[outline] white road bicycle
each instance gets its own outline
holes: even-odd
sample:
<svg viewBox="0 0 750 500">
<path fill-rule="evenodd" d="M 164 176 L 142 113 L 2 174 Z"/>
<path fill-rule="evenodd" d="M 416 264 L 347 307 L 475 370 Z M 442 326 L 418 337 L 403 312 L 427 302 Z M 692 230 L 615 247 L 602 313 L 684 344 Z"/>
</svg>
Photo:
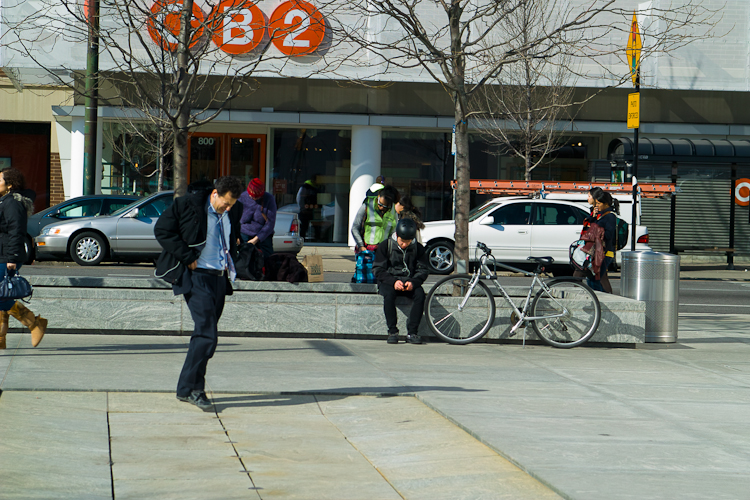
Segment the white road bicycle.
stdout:
<svg viewBox="0 0 750 500">
<path fill-rule="evenodd" d="M 539 275 L 544 271 L 544 267 L 555 261 L 550 257 L 529 257 L 529 260 L 537 263 L 535 271 L 531 272 L 496 262 L 489 249 L 484 243 L 477 242 L 477 251 L 483 251 L 477 270 L 472 274 L 449 275 L 436 283 L 429 292 L 426 302 L 426 314 L 430 328 L 440 338 L 452 344 L 467 344 L 482 338 L 493 326 L 496 310 L 495 299 L 485 281 L 491 280 L 500 296 L 509 304 L 511 311 L 511 337 L 520 328 L 525 328 L 527 322 L 531 322 L 535 333 L 545 343 L 558 348 L 570 348 L 582 345 L 592 337 L 598 328 L 601 316 L 600 304 L 593 290 L 576 278 L 565 278 L 542 280 Z M 488 267 L 489 260 L 493 262 L 494 269 L 498 266 L 533 278 L 524 303 L 518 308 L 498 280 L 497 274 Z"/>
</svg>

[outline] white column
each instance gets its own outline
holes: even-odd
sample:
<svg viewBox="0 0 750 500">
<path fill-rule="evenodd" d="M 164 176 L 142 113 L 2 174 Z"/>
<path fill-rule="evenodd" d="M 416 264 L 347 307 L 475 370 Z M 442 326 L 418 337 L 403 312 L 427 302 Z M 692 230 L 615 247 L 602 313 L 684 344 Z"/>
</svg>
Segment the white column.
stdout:
<svg viewBox="0 0 750 500">
<path fill-rule="evenodd" d="M 85 125 L 83 117 L 74 117 L 72 123 L 70 141 L 70 163 L 68 171 L 68 179 L 65 178 L 65 171 L 63 171 L 63 178 L 65 189 L 65 195 L 67 199 L 83 195 L 84 169 L 84 127 Z"/>
<path fill-rule="evenodd" d="M 70 174 L 72 137 L 71 124 L 69 121 L 55 121 L 55 125 L 60 159 L 62 180 L 64 193 L 63 196 L 66 201 L 69 197 Z"/>
<path fill-rule="evenodd" d="M 351 226 L 369 188 L 381 172 L 381 158 L 382 128 L 375 126 L 352 126 L 351 151 L 350 189 L 349 210 L 349 222 L 348 245 L 353 248 L 355 243 L 351 233 Z"/>
</svg>

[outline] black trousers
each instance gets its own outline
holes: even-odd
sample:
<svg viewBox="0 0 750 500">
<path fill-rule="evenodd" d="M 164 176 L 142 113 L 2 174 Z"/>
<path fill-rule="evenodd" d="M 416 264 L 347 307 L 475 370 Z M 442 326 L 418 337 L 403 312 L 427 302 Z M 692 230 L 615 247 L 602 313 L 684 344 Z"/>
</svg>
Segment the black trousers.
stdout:
<svg viewBox="0 0 750 500">
<path fill-rule="evenodd" d="M 413 300 L 413 302 L 407 322 L 407 333 L 410 335 L 417 335 L 420 322 L 423 314 L 425 299 L 425 293 L 422 286 L 415 287 L 413 291 L 397 291 L 391 286 L 383 284 L 379 284 L 379 294 L 384 297 L 384 312 L 389 335 L 398 333 L 396 305 L 396 298 L 399 296 L 404 296 Z"/>
<path fill-rule="evenodd" d="M 185 295 L 185 299 L 195 325 L 193 334 L 191 338 L 187 355 L 177 384 L 177 396 L 189 396 L 192 391 L 205 391 L 205 378 L 207 363 L 214 353 L 218 342 L 218 322 L 223 310 L 226 290 L 226 277 L 192 272 L 192 289 Z"/>
</svg>

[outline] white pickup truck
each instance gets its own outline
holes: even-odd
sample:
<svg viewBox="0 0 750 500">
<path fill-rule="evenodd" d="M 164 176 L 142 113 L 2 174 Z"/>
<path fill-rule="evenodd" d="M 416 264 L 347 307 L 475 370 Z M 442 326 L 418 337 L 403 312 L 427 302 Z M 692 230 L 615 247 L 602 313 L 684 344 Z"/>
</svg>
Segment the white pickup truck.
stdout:
<svg viewBox="0 0 750 500">
<path fill-rule="evenodd" d="M 469 214 L 469 259 L 474 262 L 477 240 L 485 243 L 493 250 L 493 254 L 499 261 L 516 265 L 527 263 L 528 256 L 552 256 L 555 260 L 554 271 L 559 272 L 571 271 L 568 252 L 571 243 L 577 239 L 581 232 L 583 220 L 591 212 L 587 203 L 587 194 L 550 193 L 544 199 L 527 196 L 521 197 L 497 197 L 473 209 Z M 454 246 L 455 225 L 453 220 L 426 222 L 421 234 L 422 240 L 427 249 L 429 266 L 432 273 L 447 274 L 453 271 L 455 263 Z M 649 250 L 647 227 L 636 226 L 636 250 Z M 626 196 L 617 194 L 617 199 L 622 201 L 620 208 L 620 217 L 630 224 L 632 201 L 625 200 Z M 623 249 L 630 250 L 629 241 Z"/>
</svg>

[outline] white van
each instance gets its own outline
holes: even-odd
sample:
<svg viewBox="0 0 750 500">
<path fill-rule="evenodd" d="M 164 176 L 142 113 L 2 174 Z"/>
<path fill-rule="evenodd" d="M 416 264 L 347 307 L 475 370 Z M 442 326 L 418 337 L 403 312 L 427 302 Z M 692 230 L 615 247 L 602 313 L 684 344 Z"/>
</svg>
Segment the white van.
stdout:
<svg viewBox="0 0 750 500">
<path fill-rule="evenodd" d="M 632 212 L 633 200 L 632 193 L 627 194 L 623 193 L 610 193 L 619 203 L 619 217 L 629 224 L 629 236 L 626 244 L 622 251 L 627 251 L 631 249 L 630 236 L 632 229 Z M 554 200 L 562 200 L 588 205 L 588 191 L 578 192 L 557 192 L 545 193 L 537 196 L 545 199 Z M 636 217 L 636 250 L 651 250 L 651 246 L 648 246 L 649 240 L 648 230 L 646 226 L 640 225 L 641 219 L 641 210 L 642 204 L 639 196 Z"/>
</svg>

